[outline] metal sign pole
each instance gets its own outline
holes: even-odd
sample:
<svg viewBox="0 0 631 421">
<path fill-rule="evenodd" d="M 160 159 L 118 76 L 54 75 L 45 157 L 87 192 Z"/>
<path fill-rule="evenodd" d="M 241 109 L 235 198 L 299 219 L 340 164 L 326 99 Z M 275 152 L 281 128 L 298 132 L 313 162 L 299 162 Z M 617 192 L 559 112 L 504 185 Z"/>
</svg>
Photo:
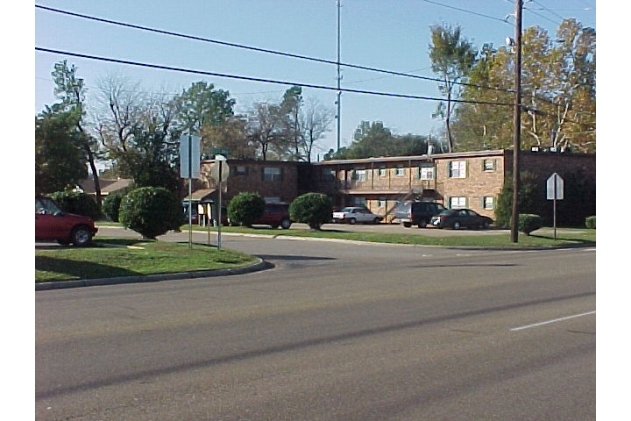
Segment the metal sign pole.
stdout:
<svg viewBox="0 0 631 421">
<path fill-rule="evenodd" d="M 192 249 L 192 137 L 189 132 L 188 139 L 188 187 L 189 209 L 189 249 Z"/>
<path fill-rule="evenodd" d="M 557 214 L 556 205 L 558 192 L 557 191 L 557 179 L 558 175 L 554 172 L 554 189 L 553 210 L 553 217 L 554 237 L 555 242 L 557 238 L 557 229 L 556 220 Z"/>
<path fill-rule="evenodd" d="M 218 186 L 219 189 L 218 196 L 218 244 L 217 246 L 218 250 L 221 250 L 221 233 L 222 217 L 221 213 L 222 197 L 222 160 L 219 160 L 219 174 L 218 181 L 219 179 Z"/>
</svg>

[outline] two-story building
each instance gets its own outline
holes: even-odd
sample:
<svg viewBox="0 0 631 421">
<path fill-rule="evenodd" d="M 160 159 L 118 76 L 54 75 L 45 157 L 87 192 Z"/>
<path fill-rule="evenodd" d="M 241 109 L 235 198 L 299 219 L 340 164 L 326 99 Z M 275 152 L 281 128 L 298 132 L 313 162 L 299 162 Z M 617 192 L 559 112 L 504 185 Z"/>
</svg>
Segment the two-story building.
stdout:
<svg viewBox="0 0 631 421">
<path fill-rule="evenodd" d="M 512 172 L 513 161 L 511 149 L 469 152 L 397 157 L 380 157 L 363 159 L 323 161 L 314 163 L 246 160 L 228 160 L 229 174 L 223 185 L 223 200 L 227 202 L 241 191 L 257 192 L 269 202 L 291 202 L 299 195 L 309 192 L 318 192 L 326 194 L 332 199 L 335 207 L 354 206 L 365 206 L 373 212 L 387 216 L 400 201 L 413 199 L 439 201 L 449 208 L 467 207 L 493 218 L 497 198 L 505 182 Z M 543 183 L 555 172 L 560 175 L 580 168 L 590 177 L 596 178 L 596 156 L 591 154 L 536 152 L 521 151 L 520 156 L 520 170 L 535 174 Z M 218 164 L 213 160 L 202 161 L 201 176 L 194 187 L 206 190 L 215 201 L 217 194 L 217 181 L 212 178 L 212 167 Z"/>
</svg>

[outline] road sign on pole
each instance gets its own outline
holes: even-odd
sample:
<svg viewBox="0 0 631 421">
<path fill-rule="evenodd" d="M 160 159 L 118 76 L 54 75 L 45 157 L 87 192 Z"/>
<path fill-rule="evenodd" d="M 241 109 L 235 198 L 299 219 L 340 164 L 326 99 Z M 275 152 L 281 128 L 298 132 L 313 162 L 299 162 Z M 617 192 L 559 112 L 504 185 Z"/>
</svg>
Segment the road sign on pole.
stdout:
<svg viewBox="0 0 631 421">
<path fill-rule="evenodd" d="M 180 144 L 179 148 L 180 156 L 180 176 L 183 178 L 199 178 L 200 172 L 201 157 L 200 152 L 200 146 L 201 138 L 189 134 L 180 136 Z"/>
<path fill-rule="evenodd" d="M 556 216 L 557 212 L 556 207 L 556 200 L 562 200 L 564 195 L 564 186 L 563 179 L 555 172 L 548 178 L 547 183 L 547 200 L 553 200 L 553 217 L 554 237 L 555 241 L 557 239 L 556 230 Z"/>
</svg>

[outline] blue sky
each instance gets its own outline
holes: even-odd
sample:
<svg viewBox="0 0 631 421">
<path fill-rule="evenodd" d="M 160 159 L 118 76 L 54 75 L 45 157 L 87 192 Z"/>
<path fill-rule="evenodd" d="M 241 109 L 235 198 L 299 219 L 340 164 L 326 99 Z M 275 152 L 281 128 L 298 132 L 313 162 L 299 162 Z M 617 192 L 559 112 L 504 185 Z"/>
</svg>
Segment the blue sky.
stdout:
<svg viewBox="0 0 631 421">
<path fill-rule="evenodd" d="M 158 0 L 111 1 L 53 0 L 37 0 L 34 4 L 89 16 L 218 41 L 331 61 L 337 59 L 337 0 L 193 0 L 181 2 Z M 353 65 L 435 78 L 429 62 L 430 25 L 438 24 L 461 25 L 464 35 L 478 48 L 488 42 L 500 47 L 508 36 L 514 36 L 514 19 L 507 16 L 515 12 L 515 0 L 465 0 L 341 0 L 340 26 L 341 62 Z M 205 72 L 335 88 L 337 73 L 335 65 L 181 38 L 93 21 L 35 8 L 35 47 Z M 54 101 L 51 73 L 54 63 L 64 59 L 76 66 L 88 89 L 88 104 L 93 103 L 100 81 L 115 74 L 141 83 L 142 89 L 177 93 L 199 80 L 203 80 L 229 92 L 237 102 L 237 111 L 244 112 L 256 101 L 279 101 L 288 85 L 266 83 L 138 67 L 52 53 L 35 51 L 35 114 Z M 340 144 L 344 147 L 351 142 L 353 133 L 362 120 L 382 122 L 396 133 L 432 134 L 440 127 L 440 122 L 430 117 L 438 102 L 430 100 L 391 98 L 366 94 L 342 93 Z M 585 26 L 596 27 L 596 0 L 537 0 L 524 2 L 523 27 L 539 25 L 554 33 L 562 19 L 573 17 Z M 341 87 L 350 89 L 438 98 L 437 82 L 343 67 Z M 303 97 L 315 99 L 335 111 L 335 90 L 303 88 Z M 316 153 L 322 154 L 337 145 L 335 121 Z"/>
</svg>

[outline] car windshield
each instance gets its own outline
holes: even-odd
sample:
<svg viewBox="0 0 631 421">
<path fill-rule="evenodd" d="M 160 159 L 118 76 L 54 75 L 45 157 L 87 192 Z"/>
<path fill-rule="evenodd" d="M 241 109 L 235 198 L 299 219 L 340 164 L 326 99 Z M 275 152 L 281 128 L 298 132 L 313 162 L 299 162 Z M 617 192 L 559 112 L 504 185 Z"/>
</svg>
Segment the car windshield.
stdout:
<svg viewBox="0 0 631 421">
<path fill-rule="evenodd" d="M 35 203 L 36 209 L 35 207 L 35 212 L 41 214 L 57 214 L 62 212 L 55 202 L 50 199 L 46 198 L 36 198 Z"/>
</svg>

